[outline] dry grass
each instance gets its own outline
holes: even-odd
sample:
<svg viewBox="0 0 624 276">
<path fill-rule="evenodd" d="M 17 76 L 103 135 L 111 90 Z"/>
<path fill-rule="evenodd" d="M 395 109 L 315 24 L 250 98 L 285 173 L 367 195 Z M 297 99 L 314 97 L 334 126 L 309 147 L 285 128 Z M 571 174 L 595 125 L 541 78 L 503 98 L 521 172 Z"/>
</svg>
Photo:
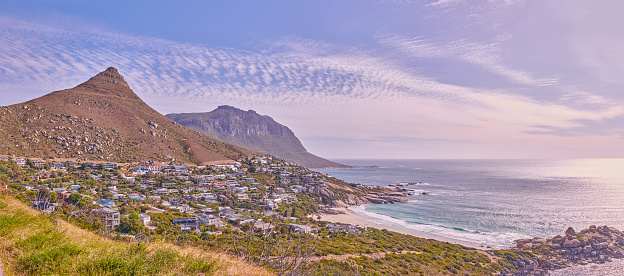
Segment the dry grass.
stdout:
<svg viewBox="0 0 624 276">
<path fill-rule="evenodd" d="M 102 237 L 64 221 L 52 218 L 28 207 L 10 196 L 0 195 L 0 255 L 8 275 L 274 275 L 266 269 L 253 266 L 228 255 L 205 251 L 194 247 L 183 248 L 167 243 L 155 242 L 148 245 L 115 241 Z"/>
</svg>

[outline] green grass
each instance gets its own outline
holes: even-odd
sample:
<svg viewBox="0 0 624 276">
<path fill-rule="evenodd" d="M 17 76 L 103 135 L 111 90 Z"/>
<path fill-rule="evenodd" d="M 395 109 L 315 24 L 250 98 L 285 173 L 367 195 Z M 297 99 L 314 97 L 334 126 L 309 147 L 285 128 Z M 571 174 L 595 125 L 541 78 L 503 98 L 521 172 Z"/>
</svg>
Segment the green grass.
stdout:
<svg viewBox="0 0 624 276">
<path fill-rule="evenodd" d="M 10 196 L 0 195 L 0 255 L 8 275 L 213 275 L 252 274 L 271 275 L 264 270 L 230 258 L 191 248 L 181 248 L 165 243 L 155 243 L 149 244 L 127 243 L 107 239 L 45 214 L 40 214 Z"/>
</svg>

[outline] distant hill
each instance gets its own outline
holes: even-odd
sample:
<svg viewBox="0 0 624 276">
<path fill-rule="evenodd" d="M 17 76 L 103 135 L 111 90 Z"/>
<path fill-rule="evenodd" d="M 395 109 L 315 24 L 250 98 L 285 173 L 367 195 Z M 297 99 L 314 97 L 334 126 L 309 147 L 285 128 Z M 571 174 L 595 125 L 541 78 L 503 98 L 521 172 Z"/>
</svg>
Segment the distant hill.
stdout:
<svg viewBox="0 0 624 276">
<path fill-rule="evenodd" d="M 98 161 L 130 162 L 147 160 L 166 161 L 172 160 L 200 164 L 222 163 L 257 154 L 248 150 L 221 142 L 175 123 L 150 107 L 135 94 L 116 68 L 111 67 L 73 88 L 54 92 L 26 102 L 0 108 L 0 154 L 24 157 L 45 158 L 73 158 Z"/>
<path fill-rule="evenodd" d="M 220 106 L 211 112 L 201 113 L 191 113 L 171 114 L 165 115 L 180 124 L 196 130 L 218 140 L 252 150 L 277 156 L 287 161 L 309 168 L 344 167 L 348 166 L 327 160 L 309 153 L 291 130 L 287 127 L 278 123 L 270 117 L 261 115 L 252 110 L 246 111 L 230 106 Z"/>
</svg>

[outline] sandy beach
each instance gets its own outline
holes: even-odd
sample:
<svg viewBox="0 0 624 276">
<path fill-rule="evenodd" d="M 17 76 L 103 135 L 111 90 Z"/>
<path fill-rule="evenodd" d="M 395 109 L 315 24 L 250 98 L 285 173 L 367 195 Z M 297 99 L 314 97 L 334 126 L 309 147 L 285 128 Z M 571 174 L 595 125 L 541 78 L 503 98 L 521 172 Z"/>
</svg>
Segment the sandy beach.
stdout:
<svg viewBox="0 0 624 276">
<path fill-rule="evenodd" d="M 490 249 L 483 246 L 473 243 L 425 232 L 416 230 L 398 225 L 390 225 L 382 221 L 377 223 L 372 220 L 367 220 L 360 217 L 353 211 L 347 208 L 329 208 L 341 214 L 313 214 L 322 221 L 347 224 L 370 227 L 379 229 L 383 229 L 427 239 L 434 239 L 440 241 L 463 245 L 472 248 L 485 250 Z"/>
</svg>

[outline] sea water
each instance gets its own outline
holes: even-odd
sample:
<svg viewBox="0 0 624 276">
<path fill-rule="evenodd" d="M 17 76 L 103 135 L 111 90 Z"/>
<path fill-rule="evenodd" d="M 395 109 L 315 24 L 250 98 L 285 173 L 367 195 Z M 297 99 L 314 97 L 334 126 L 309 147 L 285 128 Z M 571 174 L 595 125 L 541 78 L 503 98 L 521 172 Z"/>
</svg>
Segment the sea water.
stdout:
<svg viewBox="0 0 624 276">
<path fill-rule="evenodd" d="M 393 224 L 494 248 L 505 248 L 513 246 L 514 239 L 536 237 L 549 237 L 562 234 L 570 226 L 577 230 L 584 229 L 591 225 L 609 225 L 624 231 L 624 159 L 574 159 L 570 160 L 335 160 L 346 164 L 361 167 L 349 169 L 331 169 L 319 170 L 346 181 L 370 185 L 387 186 L 398 182 L 419 183 L 405 187 L 416 191 L 418 195 L 408 196 L 411 202 L 394 204 L 371 204 L 352 208 L 359 216 L 373 221 Z"/>
</svg>

